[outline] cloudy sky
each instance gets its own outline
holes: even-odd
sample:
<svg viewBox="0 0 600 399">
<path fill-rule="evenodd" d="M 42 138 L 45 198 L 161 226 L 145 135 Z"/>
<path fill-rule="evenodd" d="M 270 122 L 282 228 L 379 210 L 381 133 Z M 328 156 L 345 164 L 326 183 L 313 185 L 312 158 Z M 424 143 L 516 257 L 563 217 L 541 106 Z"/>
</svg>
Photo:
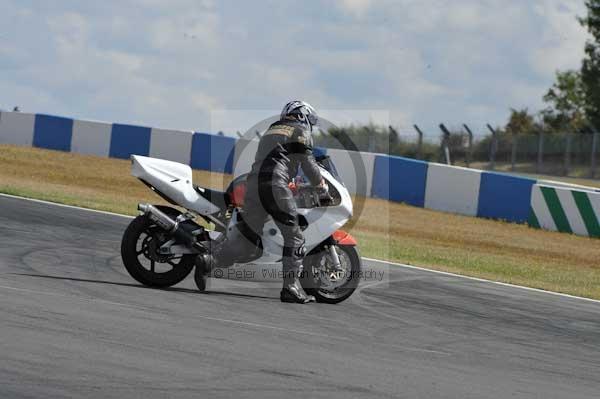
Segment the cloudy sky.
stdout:
<svg viewBox="0 0 600 399">
<path fill-rule="evenodd" d="M 423 126 L 431 133 L 439 122 L 455 125 L 465 122 L 481 132 L 485 123 L 500 124 L 506 120 L 509 107 L 537 109 L 543 106 L 541 98 L 553 81 L 555 71 L 580 66 L 586 34 L 574 18 L 585 13 L 584 0 L 326 0 L 318 1 L 106 0 L 97 2 L 74 0 L 0 0 L 0 108 L 8 109 L 17 104 L 25 111 L 189 130 L 246 130 L 253 118 L 266 117 L 290 99 L 304 99 L 333 116 L 338 109 L 351 119 L 383 121 L 389 117 L 392 124 L 406 132 L 414 122 Z"/>
</svg>

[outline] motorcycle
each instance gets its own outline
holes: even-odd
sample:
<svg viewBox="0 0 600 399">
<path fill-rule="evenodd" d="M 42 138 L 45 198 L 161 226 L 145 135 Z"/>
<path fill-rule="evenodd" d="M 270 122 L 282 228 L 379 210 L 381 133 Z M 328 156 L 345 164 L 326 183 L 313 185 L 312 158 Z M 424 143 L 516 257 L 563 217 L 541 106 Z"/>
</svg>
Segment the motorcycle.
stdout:
<svg viewBox="0 0 600 399">
<path fill-rule="evenodd" d="M 170 287 L 184 280 L 194 268 L 196 256 L 209 253 L 214 244 L 227 239 L 229 245 L 247 245 L 247 238 L 239 232 L 244 212 L 243 207 L 247 174 L 235 178 L 224 192 L 195 185 L 192 180 L 192 169 L 187 165 L 165 160 L 133 155 L 131 174 L 175 207 L 142 203 L 138 205 L 139 215 L 129 224 L 122 238 L 121 253 L 124 266 L 130 275 L 143 285 L 160 288 Z M 339 303 L 350 297 L 358 285 L 362 265 L 355 238 L 340 229 L 352 216 L 352 198 L 340 178 L 329 156 L 320 156 L 317 160 L 321 173 L 327 184 L 328 190 L 304 184 L 301 174 L 290 184 L 297 204 L 300 225 L 306 240 L 307 255 L 304 260 L 301 283 L 306 292 L 322 303 Z M 242 259 L 237 259 L 232 266 L 213 269 L 208 277 L 259 282 L 281 282 L 281 262 L 283 247 L 283 237 L 273 220 L 269 218 L 264 227 L 262 235 Z M 197 282 L 201 290 L 206 288 Z"/>
</svg>

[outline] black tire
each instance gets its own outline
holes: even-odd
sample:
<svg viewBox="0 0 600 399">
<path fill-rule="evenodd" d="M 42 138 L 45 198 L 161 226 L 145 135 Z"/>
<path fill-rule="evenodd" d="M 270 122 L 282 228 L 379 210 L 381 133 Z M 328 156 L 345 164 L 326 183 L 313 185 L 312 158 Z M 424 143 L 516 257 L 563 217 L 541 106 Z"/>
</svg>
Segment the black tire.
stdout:
<svg viewBox="0 0 600 399">
<path fill-rule="evenodd" d="M 157 226 L 146 216 L 142 215 L 135 218 L 129 225 L 123 235 L 121 246 L 121 253 L 123 264 L 130 275 L 136 280 L 142 284 L 150 287 L 161 288 L 169 287 L 177 284 L 186 278 L 192 270 L 195 264 L 195 255 L 184 255 L 176 259 L 159 258 L 154 260 L 150 259 L 146 254 L 149 250 L 144 251 L 144 244 L 147 240 L 152 241 L 153 238 L 148 238 L 164 232 Z M 156 271 L 155 267 L 158 263 L 163 268 L 171 268 L 163 272 Z M 146 268 L 139 260 L 150 261 L 151 265 L 150 269 Z M 138 249 L 138 244 L 142 236 L 147 236 L 143 239 L 141 253 Z M 173 213 L 178 211 L 171 208 L 167 208 Z"/>
<path fill-rule="evenodd" d="M 208 274 L 206 270 L 205 260 L 199 257 L 200 262 L 196 261 L 196 267 L 194 275 L 194 280 L 199 291 L 202 292 L 206 291 L 208 286 Z"/>
<path fill-rule="evenodd" d="M 351 296 L 358 286 L 360 278 L 360 273 L 362 266 L 361 259 L 357 248 L 353 246 L 336 246 L 341 259 L 343 256 L 349 264 L 350 268 L 350 274 L 347 280 L 339 287 L 332 291 L 326 289 L 319 283 L 319 279 L 316 277 L 319 273 L 318 268 L 318 263 L 321 258 L 326 255 L 325 250 L 322 248 L 312 252 L 305 259 L 301 282 L 303 287 L 308 294 L 315 296 L 317 302 L 333 304 L 339 303 L 345 300 Z"/>
</svg>

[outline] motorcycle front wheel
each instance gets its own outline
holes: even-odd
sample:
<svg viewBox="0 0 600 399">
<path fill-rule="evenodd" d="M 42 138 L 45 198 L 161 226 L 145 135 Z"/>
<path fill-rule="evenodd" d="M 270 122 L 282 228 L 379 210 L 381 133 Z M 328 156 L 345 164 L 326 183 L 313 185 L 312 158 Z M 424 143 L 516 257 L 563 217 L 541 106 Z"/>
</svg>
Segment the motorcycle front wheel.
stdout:
<svg viewBox="0 0 600 399">
<path fill-rule="evenodd" d="M 123 236 L 121 246 L 121 254 L 123 263 L 130 276 L 142 284 L 150 287 L 161 288 L 169 287 L 177 284 L 186 278 L 195 266 L 195 255 L 160 255 L 157 249 L 171 238 L 164 230 L 155 224 L 145 214 L 135 218 L 127 228 Z M 175 217 L 178 215 L 169 215 Z"/>
<path fill-rule="evenodd" d="M 343 301 L 350 297 L 357 287 L 360 279 L 360 273 L 362 265 L 359 253 L 356 247 L 352 246 L 335 246 L 339 258 L 342 270 L 335 270 L 333 260 L 329 252 L 326 248 L 321 248 L 311 253 L 305 258 L 303 271 L 301 281 L 303 287 L 308 294 L 315 296 L 317 302 L 335 304 Z"/>
</svg>

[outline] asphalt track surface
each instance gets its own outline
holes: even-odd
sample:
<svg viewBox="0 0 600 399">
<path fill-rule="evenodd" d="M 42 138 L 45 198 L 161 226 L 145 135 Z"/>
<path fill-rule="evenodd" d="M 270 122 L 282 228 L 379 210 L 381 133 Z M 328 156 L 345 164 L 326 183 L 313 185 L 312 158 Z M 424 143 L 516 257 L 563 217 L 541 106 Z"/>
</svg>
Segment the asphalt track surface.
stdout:
<svg viewBox="0 0 600 399">
<path fill-rule="evenodd" d="M 339 305 L 318 304 L 306 306 L 279 303 L 277 290 L 250 283 L 216 280 L 208 294 L 197 293 L 190 278 L 171 290 L 158 290 L 142 287 L 126 274 L 119 256 L 120 237 L 129 220 L 120 217 L 0 196 L 0 398 L 165 398 L 169 397 L 312 398 L 600 398 L 600 304 L 395 266 L 388 269 L 388 284 L 365 283 L 351 299 Z"/>
</svg>

